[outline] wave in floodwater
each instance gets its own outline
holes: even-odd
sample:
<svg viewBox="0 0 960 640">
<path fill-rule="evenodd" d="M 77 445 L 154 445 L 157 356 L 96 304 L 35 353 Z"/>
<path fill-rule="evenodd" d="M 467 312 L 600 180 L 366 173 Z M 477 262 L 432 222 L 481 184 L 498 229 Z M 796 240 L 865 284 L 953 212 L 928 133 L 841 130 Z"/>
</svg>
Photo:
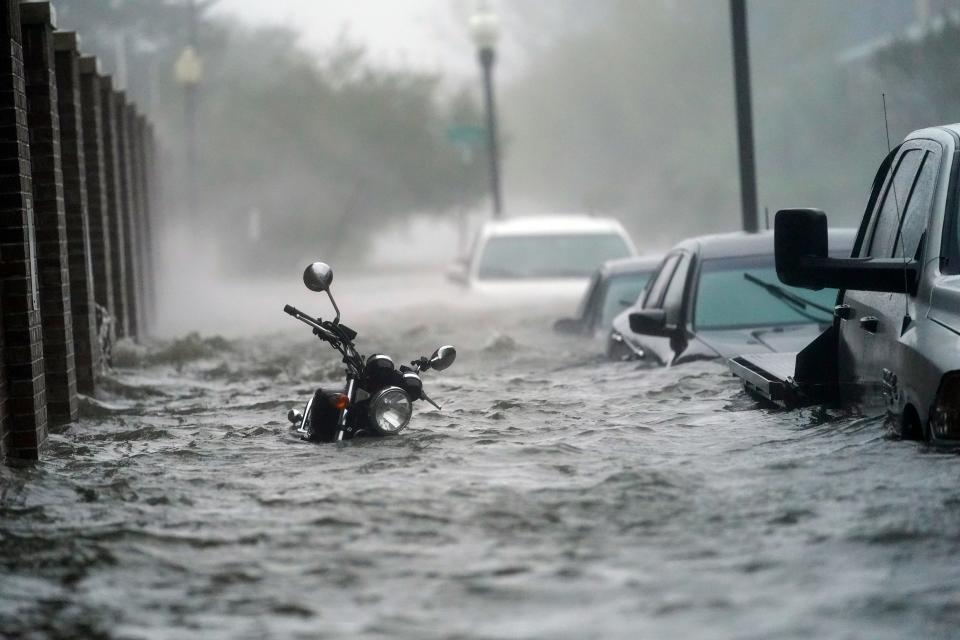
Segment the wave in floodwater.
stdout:
<svg viewBox="0 0 960 640">
<path fill-rule="evenodd" d="M 339 380 L 339 361 L 300 326 L 277 312 L 278 335 L 231 340 L 193 336 L 123 351 L 97 398 L 83 399 L 82 420 L 51 435 L 49 456 L 36 467 L 0 469 L 0 637 L 164 638 L 357 637 L 372 638 L 853 638 L 956 637 L 960 616 L 960 499 L 956 456 L 890 438 L 880 420 L 836 410 L 770 411 L 749 400 L 723 366 L 712 362 L 659 370 L 602 360 L 595 346 L 553 337 L 548 329 L 552 315 L 483 315 L 450 309 L 429 318 L 417 311 L 353 319 L 362 352 L 382 351 L 407 361 L 449 341 L 459 347 L 459 360 L 447 373 L 426 375 L 426 387 L 445 409 L 419 406 L 410 429 L 401 437 L 326 445 L 301 443 L 289 432 L 284 413 L 303 402 L 316 384 Z"/>
</svg>

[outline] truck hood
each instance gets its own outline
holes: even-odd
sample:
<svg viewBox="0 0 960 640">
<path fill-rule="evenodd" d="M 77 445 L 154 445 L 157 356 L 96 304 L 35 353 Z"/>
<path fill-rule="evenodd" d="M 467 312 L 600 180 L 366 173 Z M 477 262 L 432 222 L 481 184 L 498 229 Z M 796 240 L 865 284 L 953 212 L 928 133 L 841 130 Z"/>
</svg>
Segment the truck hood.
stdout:
<svg viewBox="0 0 960 640">
<path fill-rule="evenodd" d="M 785 352 L 799 352 L 822 332 L 822 326 L 815 324 L 805 324 L 796 326 L 719 330 L 706 330 L 697 332 L 697 338 L 707 346 L 725 358 L 756 353 Z"/>
</svg>

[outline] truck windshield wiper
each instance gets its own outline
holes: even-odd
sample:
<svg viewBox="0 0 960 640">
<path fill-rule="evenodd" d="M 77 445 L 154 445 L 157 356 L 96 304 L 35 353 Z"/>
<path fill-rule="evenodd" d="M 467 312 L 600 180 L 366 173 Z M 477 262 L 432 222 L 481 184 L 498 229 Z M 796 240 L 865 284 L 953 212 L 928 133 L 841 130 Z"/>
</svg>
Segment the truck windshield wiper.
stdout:
<svg viewBox="0 0 960 640">
<path fill-rule="evenodd" d="M 776 298 L 789 305 L 799 314 L 817 323 L 829 322 L 830 319 L 821 318 L 807 312 L 807 307 L 826 313 L 831 319 L 834 311 L 827 307 L 809 300 L 787 290 L 777 285 L 766 282 L 749 273 L 744 272 L 744 277 L 747 281 L 759 286 Z"/>
</svg>

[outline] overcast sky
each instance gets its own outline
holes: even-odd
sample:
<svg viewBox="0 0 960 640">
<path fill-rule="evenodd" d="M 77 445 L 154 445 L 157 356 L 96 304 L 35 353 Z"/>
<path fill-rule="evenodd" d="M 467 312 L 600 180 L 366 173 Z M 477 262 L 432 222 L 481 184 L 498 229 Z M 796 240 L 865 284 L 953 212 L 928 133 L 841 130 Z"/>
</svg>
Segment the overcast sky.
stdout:
<svg viewBox="0 0 960 640">
<path fill-rule="evenodd" d="M 234 15 L 249 23 L 277 23 L 290 26 L 303 33 L 303 44 L 319 51 L 326 49 L 342 34 L 367 47 L 373 63 L 388 66 L 414 66 L 425 70 L 450 72 L 458 74 L 475 71 L 475 57 L 465 26 L 466 16 L 473 3 L 467 0 L 219 0 L 214 13 Z"/>
</svg>

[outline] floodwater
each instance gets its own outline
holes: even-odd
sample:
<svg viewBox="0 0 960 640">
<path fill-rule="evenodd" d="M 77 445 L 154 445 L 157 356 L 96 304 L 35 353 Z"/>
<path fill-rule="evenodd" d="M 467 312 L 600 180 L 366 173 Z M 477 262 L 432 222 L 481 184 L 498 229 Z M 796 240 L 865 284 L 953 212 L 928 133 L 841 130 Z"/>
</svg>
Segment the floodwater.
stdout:
<svg viewBox="0 0 960 640">
<path fill-rule="evenodd" d="M 423 294 L 407 307 L 370 284 L 342 283 L 344 320 L 360 331 L 360 352 L 382 351 L 407 361 L 450 341 L 461 355 L 448 372 L 425 374 L 426 387 L 444 411 L 420 405 L 408 432 L 397 438 L 324 445 L 301 443 L 289 432 L 284 413 L 305 400 L 315 383 L 332 384 L 338 378 L 339 362 L 307 329 L 272 306 L 275 334 L 257 338 L 179 338 L 120 353 L 125 364 L 110 375 L 97 399 L 84 399 L 81 421 L 52 435 L 49 455 L 37 467 L 0 469 L 0 636 L 48 638 L 871 638 L 945 638 L 960 635 L 960 462 L 955 455 L 889 437 L 881 421 L 835 410 L 785 413 L 760 408 L 716 362 L 658 370 L 601 360 L 592 346 L 554 337 L 548 330 L 553 312 L 509 313 L 428 305 Z M 295 304 L 327 316 L 325 299 L 300 292 Z"/>
</svg>

